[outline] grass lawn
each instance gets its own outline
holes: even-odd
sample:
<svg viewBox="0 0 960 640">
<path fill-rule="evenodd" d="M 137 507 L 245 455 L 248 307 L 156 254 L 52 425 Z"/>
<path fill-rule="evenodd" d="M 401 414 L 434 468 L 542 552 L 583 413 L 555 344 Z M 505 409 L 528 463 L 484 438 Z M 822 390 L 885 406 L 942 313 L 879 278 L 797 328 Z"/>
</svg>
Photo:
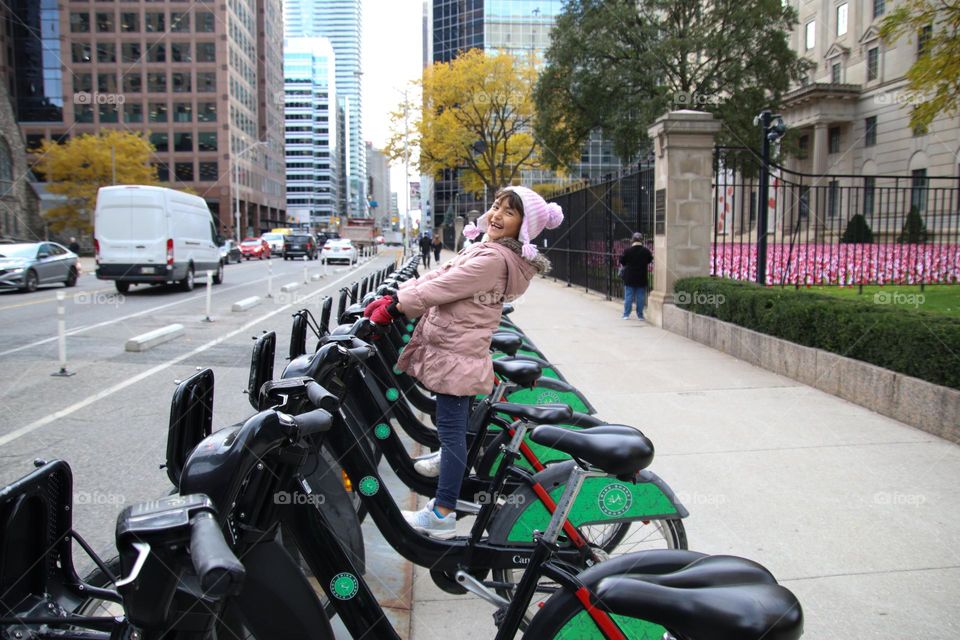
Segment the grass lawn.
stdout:
<svg viewBox="0 0 960 640">
<path fill-rule="evenodd" d="M 864 286 L 861 293 L 858 287 L 844 287 L 834 286 L 812 287 L 806 290 L 839 297 L 854 299 L 876 304 L 892 304 L 905 309 L 915 309 L 938 314 L 960 316 L 960 284 L 953 285 L 926 285 L 922 291 L 919 285 L 888 285 L 884 286 L 874 285 Z"/>
</svg>

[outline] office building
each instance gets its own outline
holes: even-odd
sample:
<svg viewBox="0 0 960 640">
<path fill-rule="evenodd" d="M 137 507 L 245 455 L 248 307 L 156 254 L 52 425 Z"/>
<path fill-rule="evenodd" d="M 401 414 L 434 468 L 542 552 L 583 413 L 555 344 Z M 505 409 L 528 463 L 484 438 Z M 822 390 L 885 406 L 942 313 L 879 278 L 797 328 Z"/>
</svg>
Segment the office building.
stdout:
<svg viewBox="0 0 960 640">
<path fill-rule="evenodd" d="M 361 46 L 362 20 L 360 0 L 289 0 L 285 5 L 286 37 L 324 37 L 330 40 L 336 59 L 336 94 L 343 100 L 346 113 L 346 145 L 340 149 L 343 170 L 341 184 L 344 191 L 348 215 L 358 216 L 366 215 L 366 161 L 361 117 L 362 109 L 361 78 Z"/>
<path fill-rule="evenodd" d="M 326 229 L 338 210 L 339 184 L 337 99 L 335 85 L 335 57 L 331 43 L 326 38 L 290 37 L 284 41 L 286 189 L 287 209 L 288 216 L 297 223 L 309 225 L 313 230 Z"/>
<path fill-rule="evenodd" d="M 108 128 L 147 133 L 156 150 L 155 162 L 160 180 L 175 188 L 189 188 L 206 199 L 223 232 L 234 235 L 236 203 L 240 210 L 239 235 L 258 233 L 286 223 L 282 115 L 282 32 L 280 0 L 232 0 L 226 3 L 201 0 L 190 2 L 137 0 L 112 3 L 76 0 L 58 3 L 47 0 L 14 0 L 9 24 L 13 41 L 13 96 L 17 117 L 30 149 L 46 138 L 61 139 Z"/>
</svg>

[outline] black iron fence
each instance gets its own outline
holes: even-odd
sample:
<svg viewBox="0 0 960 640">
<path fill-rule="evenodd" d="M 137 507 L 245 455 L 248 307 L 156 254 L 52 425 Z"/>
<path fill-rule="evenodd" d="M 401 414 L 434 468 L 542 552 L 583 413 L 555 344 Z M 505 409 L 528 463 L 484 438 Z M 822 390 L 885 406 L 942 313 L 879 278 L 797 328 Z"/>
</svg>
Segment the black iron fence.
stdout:
<svg viewBox="0 0 960 640">
<path fill-rule="evenodd" d="M 630 244 L 631 235 L 637 231 L 652 240 L 654 228 L 653 184 L 654 171 L 652 166 L 642 166 L 639 170 L 582 188 L 557 195 L 548 199 L 562 206 L 565 221 L 556 229 L 545 231 L 538 242 L 552 263 L 551 277 L 561 281 L 605 294 L 608 298 L 623 296 L 623 284 L 617 274 L 619 257 Z"/>
<path fill-rule="evenodd" d="M 906 176 L 810 175 L 772 164 L 768 202 L 762 208 L 767 217 L 765 284 L 782 286 L 957 283 L 960 278 L 960 177 L 929 177 L 923 169 Z M 711 265 L 711 275 L 756 281 L 759 249 L 758 225 L 759 159 L 743 149 L 718 147 L 715 154 L 714 177 L 714 208 Z"/>
</svg>

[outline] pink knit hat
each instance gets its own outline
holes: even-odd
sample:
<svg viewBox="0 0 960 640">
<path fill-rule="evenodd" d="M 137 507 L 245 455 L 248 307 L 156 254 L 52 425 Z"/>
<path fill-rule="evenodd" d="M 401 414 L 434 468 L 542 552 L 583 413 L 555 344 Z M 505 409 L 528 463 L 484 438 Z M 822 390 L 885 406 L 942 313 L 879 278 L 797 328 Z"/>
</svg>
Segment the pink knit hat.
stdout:
<svg viewBox="0 0 960 640">
<path fill-rule="evenodd" d="M 523 203 L 523 219 L 519 235 L 519 240 L 522 244 L 522 256 L 531 261 L 538 253 L 537 248 L 531 242 L 545 229 L 553 229 L 559 226 L 564 218 L 562 209 L 557 203 L 548 203 L 539 195 L 529 188 L 521 186 L 510 186 L 503 189 L 512 191 L 519 195 Z M 489 211 L 478 218 L 476 224 L 467 224 L 463 231 L 463 235 L 472 240 L 488 230 Z"/>
</svg>

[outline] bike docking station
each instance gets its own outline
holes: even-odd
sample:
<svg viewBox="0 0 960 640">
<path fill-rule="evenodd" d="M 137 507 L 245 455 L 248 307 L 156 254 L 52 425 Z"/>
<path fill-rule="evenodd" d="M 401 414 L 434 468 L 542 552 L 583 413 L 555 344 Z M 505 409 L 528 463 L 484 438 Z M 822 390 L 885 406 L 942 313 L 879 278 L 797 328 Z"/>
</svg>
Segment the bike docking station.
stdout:
<svg viewBox="0 0 960 640">
<path fill-rule="evenodd" d="M 58 346 L 60 367 L 58 371 L 50 375 L 53 377 L 70 377 L 76 374 L 67 369 L 66 342 L 65 317 L 65 293 L 59 290 L 56 295 L 57 303 L 58 331 Z"/>
</svg>

